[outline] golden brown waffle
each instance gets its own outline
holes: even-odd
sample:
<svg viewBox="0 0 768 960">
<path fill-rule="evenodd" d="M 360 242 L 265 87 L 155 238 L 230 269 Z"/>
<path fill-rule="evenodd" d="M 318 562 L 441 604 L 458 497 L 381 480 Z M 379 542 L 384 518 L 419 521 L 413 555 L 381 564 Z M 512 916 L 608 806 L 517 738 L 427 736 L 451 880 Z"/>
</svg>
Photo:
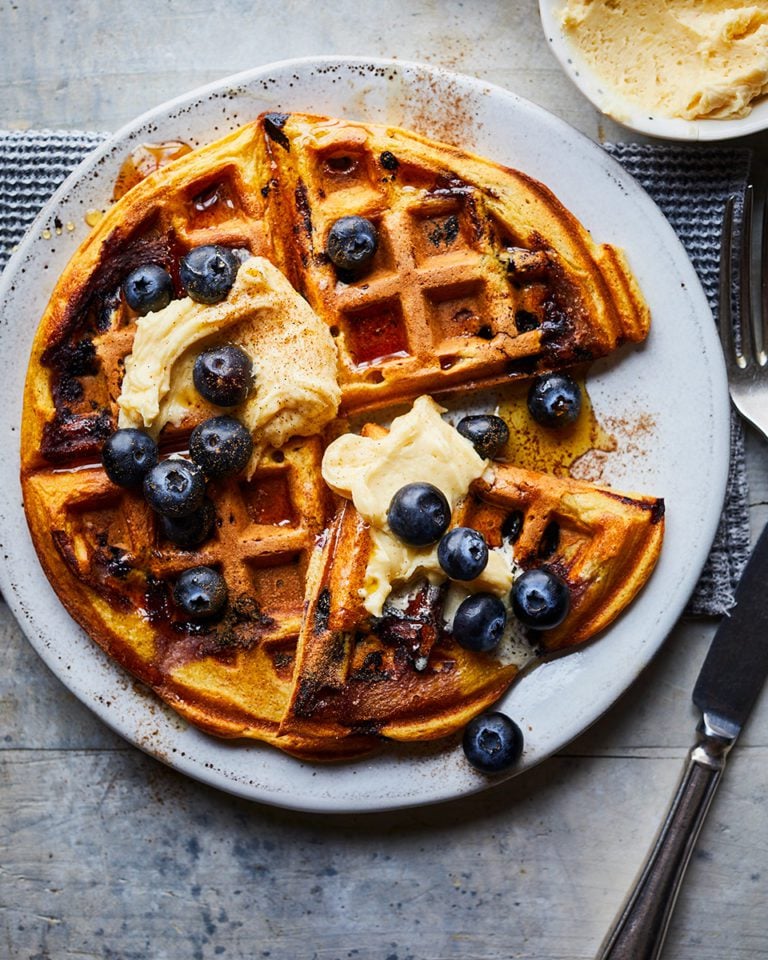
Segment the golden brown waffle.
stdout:
<svg viewBox="0 0 768 960">
<path fill-rule="evenodd" d="M 262 186 L 269 176 L 258 126 L 250 125 L 146 178 L 114 205 L 76 253 L 57 284 L 33 344 L 25 396 L 22 470 L 54 463 L 68 464 L 98 459 L 101 446 L 114 427 L 124 359 L 131 351 L 137 317 L 121 299 L 120 284 L 132 269 L 150 261 L 168 268 L 181 294 L 178 278 L 178 261 L 189 248 L 208 243 L 221 243 L 273 259 Z M 193 420 L 180 426 L 180 436 L 185 437 L 193 425 L 210 414 L 201 403 Z M 169 448 L 177 444 L 173 429 L 167 428 L 162 438 Z"/>
<path fill-rule="evenodd" d="M 643 340 L 648 330 L 648 310 L 619 250 L 594 243 L 585 229 L 543 185 L 523 174 L 399 129 L 290 114 L 266 122 L 267 145 L 274 171 L 269 197 L 272 221 L 295 224 L 296 230 L 274 230 L 277 253 L 290 279 L 329 324 L 338 341 L 344 410 L 353 411 L 427 393 L 436 394 L 469 384 L 488 385 L 604 355 L 625 340 Z M 379 245 L 371 270 L 358 280 L 342 283 L 324 252 L 332 222 L 350 214 L 370 219 L 378 229 Z"/>
<path fill-rule="evenodd" d="M 518 672 L 517 667 L 493 654 L 473 653 L 456 643 L 442 621 L 447 586 L 430 586 L 425 580 L 405 612 L 385 608 L 385 616 L 370 623 L 364 607 L 366 563 L 371 549 L 368 528 L 349 501 L 345 501 L 335 519 L 321 557 L 315 561 L 311 604 L 301 630 L 291 706 L 280 730 L 285 733 L 322 732 L 331 738 L 353 733 L 375 733 L 397 740 L 434 739 L 455 732 L 505 691 Z M 637 494 L 627 495 L 576 480 L 557 478 L 502 464 L 493 464 L 454 511 L 452 525 L 468 526 L 483 532 L 489 547 L 512 546 L 516 562 L 525 569 L 544 568 L 560 576 L 569 586 L 572 607 L 563 623 L 554 630 L 528 634 L 530 642 L 544 653 L 579 645 L 613 621 L 646 582 L 659 556 L 664 526 L 664 502 Z M 380 428 L 367 427 L 367 435 L 376 436 Z"/>
<path fill-rule="evenodd" d="M 186 718 L 209 732 L 228 737 L 248 736 L 274 742 L 291 692 L 295 649 L 303 617 L 306 571 L 316 539 L 328 518 L 329 496 L 320 478 L 320 443 L 316 438 L 295 441 L 265 457 L 252 479 L 221 480 L 209 487 L 217 516 L 214 535 L 197 550 L 182 550 L 162 538 L 156 517 L 139 494 L 113 486 L 100 466 L 87 466 L 72 471 L 40 470 L 26 478 L 25 503 L 31 529 L 48 535 L 38 539 L 41 563 L 67 608 L 109 654 L 152 688 Z M 201 564 L 215 567 L 223 572 L 231 594 L 228 610 L 222 621 L 208 625 L 186 620 L 171 599 L 171 583 L 184 569 Z M 278 742 L 293 754 L 319 759 L 359 753 L 363 744 L 353 740 L 345 744 L 315 742 L 315 738 L 282 736 Z"/>
<path fill-rule="evenodd" d="M 505 691 L 518 672 L 516 665 L 500 663 L 494 656 L 465 650 L 444 633 L 442 617 L 446 588 L 422 583 L 403 613 L 390 612 L 372 622 L 362 606 L 361 594 L 370 544 L 367 527 L 349 502 L 345 502 L 336 516 L 323 551 L 318 556 L 314 572 L 312 598 L 300 637 L 292 698 L 280 732 L 297 736 L 312 731 L 334 739 L 365 733 L 402 741 L 435 739 L 453 733 Z"/>
<path fill-rule="evenodd" d="M 195 724 L 214 734 L 260 738 L 302 757 L 330 760 L 371 751 L 381 733 L 398 739 L 441 736 L 500 695 L 517 669 L 459 649 L 439 628 L 434 590 L 419 600 L 406 627 L 372 628 L 350 586 L 365 568 L 366 535 L 352 509 L 339 507 L 319 475 L 324 438 L 292 439 L 280 450 L 267 449 L 253 475 L 209 484 L 217 516 L 214 535 L 197 550 L 185 552 L 162 539 L 155 516 L 138 494 L 113 486 L 100 467 L 100 448 L 116 426 L 125 360 L 132 350 L 137 318 L 119 293 L 128 272 L 149 261 L 167 268 L 181 297 L 179 259 L 195 245 L 218 243 L 270 259 L 307 299 L 335 337 L 344 414 L 434 393 L 496 384 L 605 355 L 623 341 L 643 339 L 648 329 L 648 312 L 620 252 L 593 240 L 547 189 L 525 175 L 401 130 L 298 115 L 272 114 L 181 158 L 138 183 L 112 207 L 73 258 L 57 284 L 34 341 L 25 392 L 22 432 L 22 484 L 30 530 L 45 571 L 69 612 L 107 652 Z M 529 514 L 520 543 L 534 561 L 539 527 L 560 523 L 561 545 L 545 562 L 558 565 L 579 588 L 569 635 L 557 630 L 548 637 L 552 647 L 583 640 L 610 619 L 648 574 L 659 540 L 621 522 L 653 511 L 605 492 L 595 496 L 615 505 L 615 520 L 594 526 L 581 515 L 585 503 L 560 499 L 556 480 L 503 473 L 488 490 L 478 487 L 465 508 L 473 522 L 491 526 L 518 501 Z M 224 572 L 231 599 L 222 621 L 203 625 L 184 620 L 170 598 L 170 584 L 182 570 L 203 563 Z M 367 216 L 378 226 L 379 247 L 368 275 L 355 280 L 337 274 L 324 253 L 327 232 L 337 216 Z M 160 432 L 162 452 L 184 451 L 191 427 L 219 411 L 198 397 L 184 420 Z M 634 573 L 624 588 L 610 548 L 623 542 Z M 415 649 L 429 660 L 429 669 L 412 670 Z M 326 612 L 327 583 L 339 585 Z M 325 705 L 319 689 L 334 692 Z"/>
<path fill-rule="evenodd" d="M 131 347 L 135 318 L 120 300 L 119 285 L 132 268 L 150 261 L 166 266 L 178 283 L 178 259 L 193 246 L 216 242 L 270 258 L 306 297 L 337 338 L 343 411 L 349 412 L 449 390 L 498 383 L 606 355 L 624 340 L 639 341 L 648 333 L 648 310 L 619 250 L 596 243 L 547 188 L 526 175 L 398 129 L 297 115 L 269 115 L 214 143 L 190 153 L 142 181 L 112 207 L 69 264 L 55 290 L 33 346 L 26 406 L 30 409 L 24 465 L 93 456 L 109 432 L 122 373 L 121 362 Z M 337 216 L 362 214 L 376 222 L 381 240 L 370 272 L 356 282 L 342 282 L 324 254 L 327 233 Z"/>
<path fill-rule="evenodd" d="M 635 493 L 626 494 L 573 479 L 553 477 L 509 465 L 493 464 L 493 469 L 473 483 L 470 497 L 464 503 L 456 522 L 481 530 L 491 546 L 498 546 L 503 538 L 513 544 L 516 562 L 524 569 L 545 568 L 561 576 L 570 586 L 571 605 L 569 614 L 560 626 L 536 635 L 541 647 L 548 652 L 580 645 L 612 622 L 634 597 L 651 574 L 659 555 L 664 531 L 664 500 Z"/>
</svg>

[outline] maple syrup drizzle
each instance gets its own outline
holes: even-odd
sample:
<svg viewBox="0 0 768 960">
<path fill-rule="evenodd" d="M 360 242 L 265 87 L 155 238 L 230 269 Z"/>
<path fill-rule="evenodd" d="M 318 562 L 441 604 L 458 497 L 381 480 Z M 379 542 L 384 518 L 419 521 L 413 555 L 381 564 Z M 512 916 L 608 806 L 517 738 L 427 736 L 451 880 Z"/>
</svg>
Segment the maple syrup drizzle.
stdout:
<svg viewBox="0 0 768 960">
<path fill-rule="evenodd" d="M 118 200 L 132 188 L 148 176 L 173 161 L 191 152 L 192 148 L 189 144 L 178 140 L 170 140 L 154 143 L 143 143 L 136 147 L 124 161 L 118 173 L 113 190 L 113 201 Z"/>
<path fill-rule="evenodd" d="M 89 208 L 83 218 L 88 227 L 95 228 L 105 216 L 104 211 L 93 208 Z"/>
<path fill-rule="evenodd" d="M 582 408 L 578 419 L 573 425 L 560 428 L 549 428 L 541 426 L 534 421 L 527 407 L 527 396 L 530 384 L 524 383 L 513 385 L 499 403 L 498 415 L 506 421 L 510 430 L 510 439 L 498 458 L 521 467 L 558 476 L 569 476 L 573 465 L 581 457 L 591 450 L 611 452 L 617 449 L 616 439 L 602 426 L 598 420 L 586 389 L 586 374 L 574 376 L 582 391 Z"/>
<path fill-rule="evenodd" d="M 347 330 L 347 337 L 349 348 L 356 366 L 361 367 L 388 358 L 407 356 L 407 344 L 404 332 L 402 318 L 399 313 L 399 306 L 388 304 L 350 315 Z"/>
</svg>

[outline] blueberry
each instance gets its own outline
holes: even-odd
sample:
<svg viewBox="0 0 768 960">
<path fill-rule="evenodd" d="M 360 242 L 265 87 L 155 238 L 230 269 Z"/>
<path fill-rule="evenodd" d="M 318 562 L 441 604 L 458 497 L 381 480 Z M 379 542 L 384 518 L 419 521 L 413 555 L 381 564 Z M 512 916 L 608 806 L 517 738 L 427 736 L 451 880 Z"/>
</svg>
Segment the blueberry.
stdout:
<svg viewBox="0 0 768 960">
<path fill-rule="evenodd" d="M 251 358 L 245 351 L 235 345 L 221 345 L 209 349 L 201 353 L 195 360 L 193 371 L 193 380 L 196 390 L 209 402 L 225 407 L 236 406 L 245 400 L 251 387 L 253 375 Z"/>
<path fill-rule="evenodd" d="M 327 238 L 326 251 L 328 257 L 336 268 L 357 276 L 370 265 L 378 245 L 378 237 L 376 228 L 372 222 L 360 216 L 346 216 L 335 221 L 330 230 Z"/>
<path fill-rule="evenodd" d="M 466 527 L 457 527 L 444 535 L 438 546 L 437 556 L 441 567 L 450 578 L 463 581 L 474 580 L 485 568 L 488 561 L 488 549 L 484 536 L 476 530 Z"/>
<path fill-rule="evenodd" d="M 399 489 L 393 497 L 387 512 L 387 518 L 391 531 L 403 541 L 412 545 L 421 546 L 432 544 L 439 540 L 448 527 L 451 517 L 450 507 L 444 494 L 434 485 L 424 482 L 409 483 Z"/>
<path fill-rule="evenodd" d="M 500 417 L 493 415 L 471 415 L 461 419 L 457 425 L 458 432 L 472 443 L 477 453 L 483 458 L 495 459 L 509 440 L 509 429 L 505 421 Z"/>
<path fill-rule="evenodd" d="M 560 625 L 567 615 L 570 608 L 570 592 L 567 583 L 557 575 L 543 569 L 533 569 L 525 572 L 516 579 L 512 587 L 511 600 L 514 615 L 524 626 L 540 630 L 552 629 Z"/>
<path fill-rule="evenodd" d="M 454 639 L 464 648 L 480 652 L 486 652 L 495 648 L 501 640 L 506 625 L 507 615 L 503 602 L 497 597 L 488 593 L 477 593 L 464 600 L 459 606 L 454 618 L 452 632 Z"/>
<path fill-rule="evenodd" d="M 102 461 L 106 474 L 112 482 L 124 487 L 132 487 L 141 483 L 146 473 L 157 463 L 158 457 L 157 445 L 151 437 L 140 430 L 132 428 L 124 428 L 116 431 L 107 439 L 102 449 Z"/>
<path fill-rule="evenodd" d="M 470 721 L 466 726 L 463 737 L 463 747 L 466 758 L 473 767 L 481 772 L 489 774 L 499 773 L 509 768 L 519 760 L 523 750 L 523 735 L 518 725 L 503 713 L 496 711 L 481 714 Z"/>
<path fill-rule="evenodd" d="M 578 418 L 581 410 L 582 400 L 580 387 L 573 378 L 565 374 L 547 374 L 536 379 L 529 390 L 527 403 L 530 414 L 538 424 L 548 427 L 562 427 L 574 423 Z"/>
<path fill-rule="evenodd" d="M 240 472 L 247 464 L 253 450 L 253 441 L 250 433 L 242 423 L 230 416 L 219 416 L 205 421 L 193 429 L 190 438 L 189 448 L 191 457 L 203 470 L 209 478 L 219 478 Z"/>
<path fill-rule="evenodd" d="M 200 544 L 210 536 L 215 519 L 215 513 L 213 506 L 209 500 L 204 500 L 203 505 L 193 513 L 177 518 L 165 516 L 160 516 L 160 526 L 164 537 L 183 549 L 192 549 Z"/>
<path fill-rule="evenodd" d="M 160 266 L 155 264 L 146 264 L 137 268 L 130 273 L 123 283 L 123 294 L 128 305 L 141 316 L 164 309 L 171 302 L 174 292 L 173 282 L 168 272 Z"/>
<path fill-rule="evenodd" d="M 144 496 L 152 509 L 164 516 L 176 518 L 190 515 L 199 509 L 202 505 L 205 493 L 205 480 L 202 470 L 197 464 L 184 459 L 172 458 L 157 463 L 146 475 L 144 481 Z"/>
<path fill-rule="evenodd" d="M 240 262 L 236 254 L 228 248 L 217 245 L 206 245 L 191 249 L 180 262 L 179 273 L 181 283 L 189 297 L 196 302 L 211 304 L 224 300 L 229 292 L 234 282 Z"/>
<path fill-rule="evenodd" d="M 173 590 L 174 600 L 178 606 L 194 619 L 207 619 L 215 616 L 221 612 L 227 603 L 228 593 L 226 582 L 219 572 L 209 567 L 201 566 L 185 570 L 178 578 Z"/>
</svg>

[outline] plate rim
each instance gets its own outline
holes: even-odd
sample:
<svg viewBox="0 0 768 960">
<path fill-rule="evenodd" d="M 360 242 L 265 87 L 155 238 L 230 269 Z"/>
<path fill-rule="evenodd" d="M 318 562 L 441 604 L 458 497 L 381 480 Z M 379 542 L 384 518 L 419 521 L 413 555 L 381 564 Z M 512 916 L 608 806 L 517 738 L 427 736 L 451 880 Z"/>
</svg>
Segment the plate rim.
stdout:
<svg viewBox="0 0 768 960">
<path fill-rule="evenodd" d="M 60 201 L 83 176 L 119 145 L 141 131 L 157 117 L 168 117 L 180 108 L 224 89 L 257 83 L 260 78 L 288 68 L 314 69 L 331 64 L 354 65 L 371 64 L 402 73 L 414 72 L 443 78 L 503 96 L 571 138 L 580 138 L 585 149 L 591 149 L 618 178 L 659 215 L 669 241 L 679 249 L 688 264 L 693 295 L 708 315 L 710 311 L 699 281 L 679 239 L 647 195 L 617 161 L 559 117 L 500 86 L 429 64 L 375 57 L 311 56 L 278 61 L 221 78 L 159 104 L 121 127 L 99 145 L 68 176 L 38 214 L 0 277 L 0 305 L 4 304 L 14 276 L 38 238 L 41 226 L 49 222 Z M 199 767 L 194 760 L 183 757 L 168 757 L 123 727 L 114 713 L 83 695 L 68 675 L 63 675 L 48 647 L 36 636 L 15 586 L 9 581 L 7 563 L 0 565 L 0 584 L 10 608 L 34 649 L 61 682 L 107 725 L 136 746 L 189 776 L 238 796 L 286 808 L 315 812 L 362 812 L 399 809 L 465 797 L 525 772 L 535 764 L 525 765 L 496 780 L 478 779 L 459 790 L 432 790 L 425 796 L 359 801 L 310 797 L 303 800 L 248 787 Z M 700 562 L 693 563 L 677 592 L 683 597 L 676 609 L 665 611 L 657 620 L 658 642 L 639 659 L 634 676 L 640 673 L 662 645 L 665 635 L 678 618 L 708 556 L 710 546 L 720 519 L 720 509 L 727 482 L 729 448 L 726 428 L 725 437 L 713 427 L 714 459 L 720 463 L 721 484 L 716 483 L 712 499 L 719 507 L 707 513 L 709 522 L 703 533 Z M 589 720 L 536 760 L 536 764 L 575 738 L 601 717 L 627 688 L 628 683 L 612 695 Z M 723 363 L 719 370 L 710 368 L 714 386 L 718 387 L 726 406 L 720 412 L 722 427 L 728 414 L 727 386 Z M 0 530 L 4 532 L 6 517 L 0 514 Z M 706 338 L 715 341 L 714 323 Z M 108 666 L 128 675 L 110 660 Z M 107 657 L 94 643 L 96 655 Z"/>
</svg>

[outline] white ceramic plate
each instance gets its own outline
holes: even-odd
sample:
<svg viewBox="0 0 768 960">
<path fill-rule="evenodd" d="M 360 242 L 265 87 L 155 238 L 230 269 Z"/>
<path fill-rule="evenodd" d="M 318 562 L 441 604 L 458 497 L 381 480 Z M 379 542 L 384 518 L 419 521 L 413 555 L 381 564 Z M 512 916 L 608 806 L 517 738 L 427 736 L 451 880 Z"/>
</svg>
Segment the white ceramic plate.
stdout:
<svg viewBox="0 0 768 960">
<path fill-rule="evenodd" d="M 746 117 L 731 119 L 713 119 L 691 120 L 653 115 L 629 101 L 622 101 L 619 111 L 616 94 L 606 90 L 601 80 L 590 68 L 569 40 L 560 23 L 560 14 L 565 0 L 539 0 L 539 10 L 546 38 L 566 74 L 588 99 L 601 111 L 626 127 L 646 135 L 665 139 L 699 141 L 720 141 L 748 135 L 768 128 L 768 97 L 762 98 Z"/>
<path fill-rule="evenodd" d="M 524 729 L 527 743 L 518 774 L 562 747 L 604 712 L 647 664 L 676 620 L 694 586 L 716 530 L 724 492 L 728 458 L 728 400 L 723 366 L 711 315 L 696 276 L 675 234 L 645 193 L 601 149 L 552 115 L 504 90 L 435 68 L 400 62 L 326 58 L 278 63 L 221 81 L 158 108 L 118 132 L 79 167 L 46 206 L 11 261 L 0 283 L 0 380 L 3 384 L 0 532 L 2 592 L 36 650 L 67 687 L 126 739 L 181 771 L 233 794 L 307 811 L 345 811 L 395 808 L 460 796 L 485 788 L 491 782 L 468 767 L 457 745 L 395 746 L 374 759 L 334 766 L 304 764 L 258 743 L 225 743 L 195 731 L 107 659 L 66 614 L 39 567 L 23 515 L 18 477 L 18 428 L 26 360 L 34 332 L 57 276 L 87 232 L 84 213 L 106 206 L 121 159 L 139 142 L 179 138 L 196 144 L 208 141 L 266 111 L 306 111 L 395 124 L 464 145 L 546 182 L 598 239 L 625 247 L 655 318 L 648 343 L 595 366 L 588 381 L 598 416 L 614 423 L 621 449 L 606 462 L 605 479 L 618 487 L 665 496 L 668 504 L 667 534 L 660 562 L 649 584 L 623 617 L 586 649 L 533 669 L 503 699 L 503 707 Z M 75 232 L 55 236 L 54 219 L 76 225 Z"/>
</svg>

